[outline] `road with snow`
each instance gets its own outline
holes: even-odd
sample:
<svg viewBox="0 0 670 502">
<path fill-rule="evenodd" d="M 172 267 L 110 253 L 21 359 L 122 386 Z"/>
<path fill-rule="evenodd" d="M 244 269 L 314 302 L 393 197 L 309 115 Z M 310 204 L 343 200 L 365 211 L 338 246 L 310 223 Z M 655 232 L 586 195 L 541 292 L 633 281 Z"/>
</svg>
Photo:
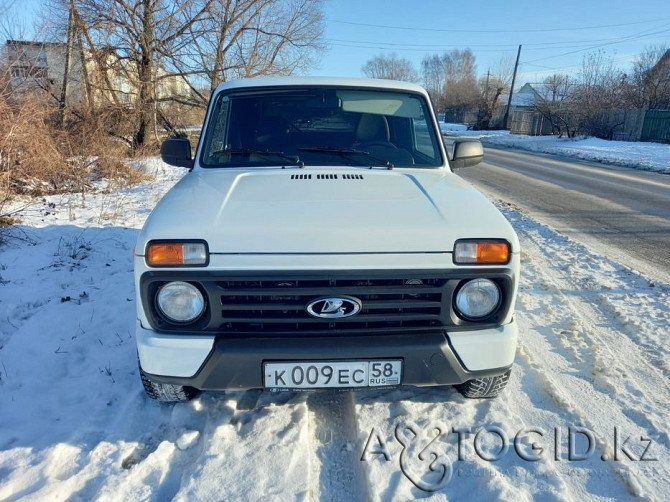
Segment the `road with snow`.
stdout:
<svg viewBox="0 0 670 502">
<path fill-rule="evenodd" d="M 523 269 L 516 311 L 520 332 L 516 361 L 507 389 L 495 400 L 467 400 L 451 388 L 375 390 L 357 392 L 277 393 L 258 391 L 221 393 L 206 392 L 188 404 L 162 405 L 146 398 L 139 380 L 134 339 L 135 311 L 131 253 L 140 227 L 157 201 L 185 172 L 150 158 L 136 165 L 155 178 L 130 189 L 102 185 L 95 191 L 35 198 L 21 214 L 22 223 L 0 249 L 0 501 L 85 500 L 124 501 L 295 500 L 508 500 L 512 501 L 637 500 L 666 501 L 670 492 L 670 386 L 670 284 L 634 271 L 537 221 L 532 213 L 502 200 L 495 201 L 520 235 Z"/>
<path fill-rule="evenodd" d="M 460 170 L 458 174 L 497 198 L 511 202 L 530 211 L 558 231 L 592 245 L 605 255 L 645 273 L 655 275 L 670 283 L 670 175 L 637 170 L 553 155 L 518 151 L 487 145 L 483 164 L 473 168 Z"/>
</svg>

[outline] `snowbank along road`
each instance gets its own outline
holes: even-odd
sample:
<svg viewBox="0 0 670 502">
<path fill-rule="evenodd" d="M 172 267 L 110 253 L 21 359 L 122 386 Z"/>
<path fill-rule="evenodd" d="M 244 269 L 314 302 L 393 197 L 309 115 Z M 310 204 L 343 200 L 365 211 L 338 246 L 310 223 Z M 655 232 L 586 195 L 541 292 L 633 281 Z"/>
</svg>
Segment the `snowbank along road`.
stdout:
<svg viewBox="0 0 670 502">
<path fill-rule="evenodd" d="M 560 232 L 596 247 L 603 254 L 651 275 L 656 275 L 670 283 L 670 175 L 614 166 L 550 155 L 515 151 L 487 146 L 484 164 L 477 169 L 463 170 L 459 174 L 489 194 L 517 204 L 536 215 Z"/>
<path fill-rule="evenodd" d="M 670 437 L 668 433 L 670 354 L 670 285 L 611 261 L 540 223 L 522 209 L 498 202 L 522 239 L 524 267 L 518 309 L 520 344 L 511 381 L 498 400 L 468 401 L 451 389 L 406 389 L 352 393 L 205 393 L 191 403 L 165 407 L 146 398 L 139 384 L 133 335 L 134 315 L 131 253 L 138 229 L 157 200 L 183 173 L 150 159 L 139 166 L 155 175 L 155 181 L 132 188 L 34 200 L 24 213 L 22 224 L 0 252 L 0 500 L 407 500 L 411 499 L 548 500 L 666 500 L 670 489 Z"/>
</svg>

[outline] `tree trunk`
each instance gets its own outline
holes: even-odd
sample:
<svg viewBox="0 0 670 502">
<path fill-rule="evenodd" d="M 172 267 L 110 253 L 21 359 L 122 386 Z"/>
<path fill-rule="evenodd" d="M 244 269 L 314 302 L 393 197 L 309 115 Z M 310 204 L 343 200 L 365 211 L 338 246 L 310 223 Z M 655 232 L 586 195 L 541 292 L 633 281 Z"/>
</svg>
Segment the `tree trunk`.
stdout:
<svg viewBox="0 0 670 502">
<path fill-rule="evenodd" d="M 136 105 L 137 115 L 137 124 L 133 142 L 134 149 L 138 149 L 144 145 L 154 117 L 153 109 L 152 109 L 154 98 L 154 72 L 153 65 L 154 47 L 153 20 L 154 14 L 153 10 L 154 6 L 152 0 L 143 0 L 143 14 L 141 18 L 142 28 L 142 37 L 140 41 L 140 56 L 138 59 L 138 92 Z"/>
<path fill-rule="evenodd" d="M 70 0 L 68 20 L 67 37 L 63 79 L 61 90 L 61 94 L 59 102 L 59 109 L 61 126 L 65 127 L 66 117 L 66 104 L 70 77 L 72 50 L 74 35 L 74 0 Z"/>
</svg>

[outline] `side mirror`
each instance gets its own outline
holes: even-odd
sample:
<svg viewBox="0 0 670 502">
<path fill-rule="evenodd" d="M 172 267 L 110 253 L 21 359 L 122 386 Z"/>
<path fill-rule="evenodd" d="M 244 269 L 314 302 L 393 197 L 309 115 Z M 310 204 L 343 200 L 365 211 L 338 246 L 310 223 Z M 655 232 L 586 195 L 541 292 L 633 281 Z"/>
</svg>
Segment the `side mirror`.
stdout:
<svg viewBox="0 0 670 502">
<path fill-rule="evenodd" d="M 191 145 L 189 140 L 181 138 L 173 138 L 164 140 L 161 146 L 161 159 L 167 164 L 178 167 L 192 168 L 194 164 L 191 154 Z"/>
<path fill-rule="evenodd" d="M 453 169 L 473 166 L 479 164 L 483 159 L 483 146 L 479 140 L 455 140 L 453 154 L 450 164 Z"/>
</svg>

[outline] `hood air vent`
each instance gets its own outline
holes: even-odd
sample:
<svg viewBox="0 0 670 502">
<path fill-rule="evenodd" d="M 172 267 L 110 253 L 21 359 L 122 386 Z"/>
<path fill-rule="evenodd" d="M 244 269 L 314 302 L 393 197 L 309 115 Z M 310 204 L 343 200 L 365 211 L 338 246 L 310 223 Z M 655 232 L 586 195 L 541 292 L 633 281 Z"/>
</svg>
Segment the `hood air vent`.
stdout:
<svg viewBox="0 0 670 502">
<path fill-rule="evenodd" d="M 344 174 L 340 175 L 336 174 L 317 174 L 316 177 L 317 180 L 336 180 L 340 179 L 345 180 L 362 180 L 364 179 L 363 175 L 357 174 Z M 290 178 L 292 180 L 312 180 L 312 174 L 292 174 Z"/>
</svg>

